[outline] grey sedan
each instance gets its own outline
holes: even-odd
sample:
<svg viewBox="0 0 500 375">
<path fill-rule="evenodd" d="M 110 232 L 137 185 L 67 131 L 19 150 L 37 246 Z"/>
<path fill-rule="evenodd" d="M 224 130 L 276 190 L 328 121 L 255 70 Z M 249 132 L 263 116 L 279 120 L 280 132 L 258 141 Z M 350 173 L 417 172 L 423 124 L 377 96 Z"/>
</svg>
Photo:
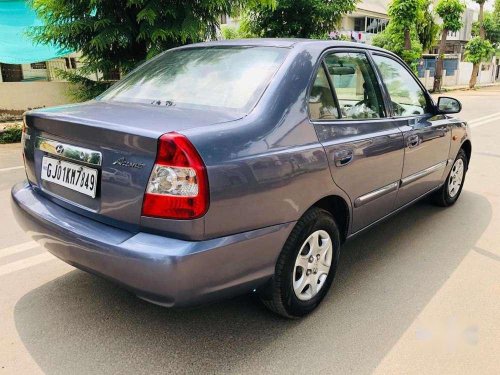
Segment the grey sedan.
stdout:
<svg viewBox="0 0 500 375">
<path fill-rule="evenodd" d="M 147 301 L 170 307 L 190 306 L 255 291 L 268 308 L 286 317 L 301 317 L 313 311 L 327 294 L 335 275 L 343 242 L 428 195 L 441 207 L 453 205 L 460 196 L 472 152 L 468 124 L 451 116 L 462 108 L 457 100 L 443 96 L 435 103 L 413 73 L 398 57 L 387 51 L 360 44 L 328 41 L 264 39 L 202 43 L 169 50 L 142 65 L 93 101 L 27 112 L 23 134 L 23 148 L 27 180 L 12 188 L 13 208 L 21 225 L 53 255 L 74 266 L 115 281 Z"/>
</svg>

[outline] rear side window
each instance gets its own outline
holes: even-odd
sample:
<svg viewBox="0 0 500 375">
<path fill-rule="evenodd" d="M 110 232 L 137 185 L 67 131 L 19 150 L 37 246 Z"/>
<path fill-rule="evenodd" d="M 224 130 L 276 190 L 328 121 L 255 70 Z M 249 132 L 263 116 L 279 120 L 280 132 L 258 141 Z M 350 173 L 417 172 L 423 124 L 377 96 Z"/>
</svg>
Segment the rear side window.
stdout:
<svg viewBox="0 0 500 375">
<path fill-rule="evenodd" d="M 421 115 L 426 113 L 427 103 L 426 95 L 420 86 L 406 68 L 396 61 L 390 58 L 379 55 L 373 55 L 373 58 L 381 74 L 383 80 L 391 98 L 393 110 L 396 116 L 408 116 Z"/>
<path fill-rule="evenodd" d="M 323 67 L 322 65 L 319 69 L 310 93 L 309 100 L 309 106 L 310 116 L 312 120 L 330 120 L 339 118 L 338 111 L 333 96 L 328 79 Z"/>
<path fill-rule="evenodd" d="M 379 85 L 374 71 L 364 53 L 335 53 L 327 56 L 324 60 L 334 88 L 338 101 L 342 118 L 347 119 L 365 119 L 385 117 L 385 113 L 383 101 Z"/>
<path fill-rule="evenodd" d="M 150 61 L 105 92 L 99 99 L 160 105 L 195 108 L 210 108 L 230 110 L 247 114 L 257 102 L 277 70 L 284 60 L 289 50 L 285 48 L 271 47 L 264 47 L 238 46 L 236 47 L 214 47 L 183 49 L 169 51 L 157 58 Z"/>
</svg>

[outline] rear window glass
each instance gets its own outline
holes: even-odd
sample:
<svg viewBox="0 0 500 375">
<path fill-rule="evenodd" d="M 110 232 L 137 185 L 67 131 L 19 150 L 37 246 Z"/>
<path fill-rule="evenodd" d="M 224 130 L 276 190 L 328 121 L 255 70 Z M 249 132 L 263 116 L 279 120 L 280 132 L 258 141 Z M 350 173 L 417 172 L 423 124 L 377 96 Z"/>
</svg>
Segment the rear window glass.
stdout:
<svg viewBox="0 0 500 375">
<path fill-rule="evenodd" d="M 113 86 L 101 96 L 99 100 L 112 100 L 126 102 L 136 102 L 157 105 L 187 107 L 210 107 L 247 113 L 255 105 L 288 52 L 287 48 L 267 47 L 209 47 L 203 48 L 184 49 L 169 51 L 141 67 Z"/>
</svg>

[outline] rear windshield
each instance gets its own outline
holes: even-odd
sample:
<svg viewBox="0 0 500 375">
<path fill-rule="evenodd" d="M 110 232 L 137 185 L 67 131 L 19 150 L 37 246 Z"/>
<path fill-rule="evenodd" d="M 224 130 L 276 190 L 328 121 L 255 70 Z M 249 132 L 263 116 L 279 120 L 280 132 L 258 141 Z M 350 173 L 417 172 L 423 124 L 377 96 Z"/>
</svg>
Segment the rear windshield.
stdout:
<svg viewBox="0 0 500 375">
<path fill-rule="evenodd" d="M 184 49 L 169 51 L 141 67 L 113 86 L 97 99 L 153 104 L 151 105 L 223 109 L 247 113 L 253 108 L 287 54 L 289 49 L 274 47 L 241 47 L 215 47 Z"/>
</svg>

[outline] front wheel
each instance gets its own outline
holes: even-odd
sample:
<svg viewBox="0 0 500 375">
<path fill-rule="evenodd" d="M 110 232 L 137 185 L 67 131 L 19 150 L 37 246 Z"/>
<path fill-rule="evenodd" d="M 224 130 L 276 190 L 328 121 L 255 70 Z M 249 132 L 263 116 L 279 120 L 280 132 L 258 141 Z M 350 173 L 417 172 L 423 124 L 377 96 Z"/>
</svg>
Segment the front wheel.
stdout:
<svg viewBox="0 0 500 375">
<path fill-rule="evenodd" d="M 340 238 L 337 226 L 333 218 L 327 211 L 317 208 L 312 208 L 304 214 L 295 226 L 285 244 L 276 264 L 275 274 L 266 287 L 260 291 L 260 297 L 265 306 L 274 312 L 288 318 L 297 318 L 312 312 L 319 304 L 327 293 L 333 280 L 338 264 L 340 245 Z"/>
<path fill-rule="evenodd" d="M 445 183 L 434 195 L 434 201 L 438 206 L 447 207 L 453 205 L 458 199 L 462 190 L 468 166 L 468 159 L 463 149 L 460 149 Z"/>
</svg>

